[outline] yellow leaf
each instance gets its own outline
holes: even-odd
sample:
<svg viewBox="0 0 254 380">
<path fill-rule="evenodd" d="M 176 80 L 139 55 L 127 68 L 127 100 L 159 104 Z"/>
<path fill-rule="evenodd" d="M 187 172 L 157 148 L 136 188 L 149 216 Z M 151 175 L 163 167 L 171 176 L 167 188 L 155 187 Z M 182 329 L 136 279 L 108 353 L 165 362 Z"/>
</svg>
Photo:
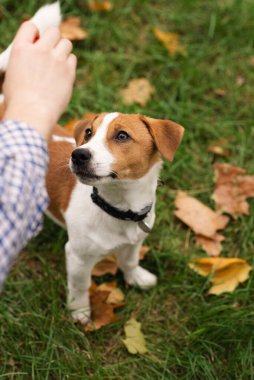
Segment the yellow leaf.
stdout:
<svg viewBox="0 0 254 380">
<path fill-rule="evenodd" d="M 188 54 L 185 47 L 181 45 L 181 44 L 179 40 L 179 36 L 177 33 L 169 32 L 164 32 L 157 28 L 154 28 L 154 33 L 156 38 L 164 44 L 171 56 L 175 56 L 177 53 L 183 56 L 187 56 Z"/>
<path fill-rule="evenodd" d="M 145 339 L 143 334 L 141 331 L 141 323 L 137 322 L 134 318 L 131 318 L 126 324 L 124 328 L 126 336 L 126 337 L 127 338 L 122 340 L 127 349 L 129 353 L 134 354 L 144 354 L 148 351 L 145 345 Z"/>
<path fill-rule="evenodd" d="M 213 285 L 209 290 L 208 293 L 211 294 L 219 295 L 226 292 L 233 292 L 239 284 L 245 281 L 249 278 L 249 273 L 252 269 L 252 266 L 249 265 L 245 259 L 233 258 L 222 258 L 215 257 L 211 258 L 201 258 L 193 260 L 189 265 L 190 268 L 199 274 L 203 276 L 210 276 L 210 280 Z"/>
<path fill-rule="evenodd" d="M 128 87 L 120 91 L 122 98 L 124 103 L 128 105 L 129 104 L 137 103 L 141 105 L 141 106 L 145 106 L 148 101 L 151 97 L 155 90 L 154 88 L 147 79 L 143 78 L 138 78 L 140 79 L 134 79 L 132 80 L 128 83 Z"/>
</svg>

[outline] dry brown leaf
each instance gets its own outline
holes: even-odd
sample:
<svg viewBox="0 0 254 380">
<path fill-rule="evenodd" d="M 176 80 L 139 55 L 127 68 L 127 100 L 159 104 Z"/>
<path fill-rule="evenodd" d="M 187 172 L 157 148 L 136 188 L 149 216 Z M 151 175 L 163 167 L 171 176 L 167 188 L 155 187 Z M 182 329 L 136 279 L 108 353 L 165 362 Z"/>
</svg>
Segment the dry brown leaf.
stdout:
<svg viewBox="0 0 254 380">
<path fill-rule="evenodd" d="M 214 90 L 215 95 L 217 95 L 219 97 L 224 97 L 226 94 L 226 90 L 219 88 L 218 88 Z"/>
<path fill-rule="evenodd" d="M 148 102 L 155 90 L 154 88 L 147 79 L 143 78 L 138 78 L 140 79 L 134 79 L 130 81 L 129 82 L 127 88 L 124 89 L 120 91 L 123 101 L 127 105 L 135 103 L 142 105 L 140 106 L 145 106 L 147 102 Z"/>
<path fill-rule="evenodd" d="M 222 250 L 222 246 L 221 242 L 226 238 L 222 235 L 220 234 L 216 234 L 211 238 L 209 238 L 201 235 L 197 235 L 196 238 L 196 243 L 199 247 L 200 245 L 204 251 L 210 256 L 216 257 L 219 256 Z"/>
<path fill-rule="evenodd" d="M 116 282 L 112 282 L 108 283 L 104 283 L 100 285 L 97 287 L 97 291 L 108 291 L 109 293 L 108 298 L 107 296 L 106 302 L 110 304 L 114 304 L 116 306 L 114 307 L 119 307 L 123 305 L 124 303 L 124 298 L 125 298 L 123 293 L 117 286 Z"/>
<path fill-rule="evenodd" d="M 176 56 L 174 55 L 179 54 L 183 56 L 188 56 L 187 51 L 185 47 L 180 43 L 179 36 L 177 33 L 169 32 L 164 32 L 157 28 L 154 28 L 154 33 L 156 38 L 163 43 L 166 48 L 170 54 L 172 56 Z"/>
<path fill-rule="evenodd" d="M 106 12 L 110 11 L 113 7 L 111 2 L 107 0 L 95 0 L 93 1 L 89 1 L 88 5 L 90 10 L 95 11 L 99 11 Z"/>
<path fill-rule="evenodd" d="M 93 269 L 92 274 L 94 276 L 101 276 L 106 274 L 110 274 L 115 275 L 118 269 L 117 264 L 116 257 L 113 255 L 109 256 L 107 256 L 102 260 L 95 265 Z M 142 246 L 140 250 L 140 260 L 143 260 L 146 254 L 149 252 L 150 248 L 146 246 Z"/>
<path fill-rule="evenodd" d="M 60 28 L 61 34 L 63 38 L 66 38 L 72 40 L 83 40 L 87 38 L 88 34 L 84 29 L 80 27 L 81 21 L 79 17 L 70 17 L 61 22 Z"/>
<path fill-rule="evenodd" d="M 245 259 L 233 258 L 201 258 L 193 260 L 189 265 L 190 268 L 199 274 L 203 276 L 211 276 L 210 280 L 213 285 L 209 290 L 208 293 L 211 294 L 219 295 L 226 292 L 233 292 L 239 284 L 245 281 L 249 278 L 249 273 L 252 269 L 252 266 L 249 265 Z"/>
<path fill-rule="evenodd" d="M 85 327 L 85 331 L 92 331 L 100 329 L 102 327 L 117 321 L 120 318 L 114 313 L 114 309 L 123 306 L 124 302 L 124 296 L 120 289 L 117 288 L 115 282 L 109 283 L 105 283 L 98 286 L 93 282 L 89 290 L 90 294 L 90 298 L 92 313 L 91 318 L 92 320 Z"/>
<path fill-rule="evenodd" d="M 243 86 L 245 82 L 245 78 L 243 76 L 239 75 L 238 77 L 237 75 L 236 81 L 236 85 L 239 87 Z"/>
<path fill-rule="evenodd" d="M 208 150 L 208 152 L 213 153 L 213 154 L 225 157 L 227 157 L 230 155 L 230 151 L 227 148 L 228 141 L 225 139 L 219 139 L 218 141 L 214 142 L 214 143 L 209 145 Z"/>
<path fill-rule="evenodd" d="M 150 250 L 150 248 L 146 246 L 142 246 L 140 250 L 140 256 L 139 254 L 140 260 L 141 260 L 145 259 L 144 258 Z"/>
<path fill-rule="evenodd" d="M 212 197 L 214 200 L 218 209 L 223 212 L 226 212 L 230 214 L 235 218 L 241 214 L 247 215 L 249 212 L 249 206 L 247 202 L 247 198 L 254 197 L 254 176 L 246 175 L 246 171 L 239 167 L 221 163 L 221 164 L 214 164 L 215 174 L 215 189 Z"/>
<path fill-rule="evenodd" d="M 107 256 L 101 261 L 97 263 L 94 267 L 92 271 L 92 275 L 95 276 L 101 276 L 106 274 L 110 274 L 115 275 L 117 271 L 117 267 L 116 258 L 113 256 Z"/>
<path fill-rule="evenodd" d="M 217 232 L 217 231 L 225 228 L 229 220 L 229 218 L 214 211 L 196 199 L 186 194 L 185 192 L 179 191 L 175 200 L 175 205 L 179 209 L 175 211 L 175 215 L 183 222 L 186 224 L 197 234 L 212 238 Z"/>
</svg>

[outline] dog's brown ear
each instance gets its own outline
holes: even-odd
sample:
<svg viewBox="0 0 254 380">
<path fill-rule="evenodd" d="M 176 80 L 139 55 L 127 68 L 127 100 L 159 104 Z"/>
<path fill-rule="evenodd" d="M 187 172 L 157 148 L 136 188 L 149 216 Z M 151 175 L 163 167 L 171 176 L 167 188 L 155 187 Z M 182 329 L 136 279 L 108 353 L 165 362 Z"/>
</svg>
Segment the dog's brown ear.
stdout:
<svg viewBox="0 0 254 380">
<path fill-rule="evenodd" d="M 159 151 L 166 160 L 172 161 L 175 153 L 181 142 L 184 132 L 184 128 L 180 125 L 170 120 L 156 119 L 141 115 L 141 119 L 146 125 L 148 129 L 154 140 L 156 146 Z"/>
</svg>

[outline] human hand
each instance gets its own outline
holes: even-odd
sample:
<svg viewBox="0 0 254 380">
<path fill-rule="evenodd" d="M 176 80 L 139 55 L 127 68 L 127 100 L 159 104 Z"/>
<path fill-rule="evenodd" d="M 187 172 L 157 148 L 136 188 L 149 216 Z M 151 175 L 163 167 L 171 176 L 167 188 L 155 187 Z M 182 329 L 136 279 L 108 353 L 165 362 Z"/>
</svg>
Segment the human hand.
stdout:
<svg viewBox="0 0 254 380">
<path fill-rule="evenodd" d="M 61 38 L 60 31 L 57 27 L 49 28 L 40 38 L 38 30 L 34 24 L 28 21 L 22 24 L 14 40 L 9 63 L 3 88 L 3 93 L 5 97 L 6 110 L 4 114 L 4 119 L 14 119 L 25 122 L 39 131 L 46 139 L 50 136 L 52 129 L 57 122 L 62 113 L 70 101 L 75 75 L 77 59 L 75 55 L 71 54 L 72 48 L 72 44 L 69 40 Z"/>
</svg>

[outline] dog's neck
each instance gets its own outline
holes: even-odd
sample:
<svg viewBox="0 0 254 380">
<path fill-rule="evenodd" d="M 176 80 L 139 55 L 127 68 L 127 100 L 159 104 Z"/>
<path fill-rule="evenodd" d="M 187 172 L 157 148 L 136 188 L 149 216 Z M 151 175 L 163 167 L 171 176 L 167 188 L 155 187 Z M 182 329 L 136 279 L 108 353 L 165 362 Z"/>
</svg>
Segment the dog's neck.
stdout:
<svg viewBox="0 0 254 380">
<path fill-rule="evenodd" d="M 146 206 L 154 202 L 158 179 L 159 172 L 161 167 L 161 162 L 154 164 L 153 166 L 146 175 L 141 178 L 133 180 L 125 180 L 114 182 L 107 184 L 100 184 L 96 185 L 99 195 L 106 201 L 111 205 L 120 209 L 125 210 L 131 209 L 132 211 L 137 212 Z"/>
</svg>

